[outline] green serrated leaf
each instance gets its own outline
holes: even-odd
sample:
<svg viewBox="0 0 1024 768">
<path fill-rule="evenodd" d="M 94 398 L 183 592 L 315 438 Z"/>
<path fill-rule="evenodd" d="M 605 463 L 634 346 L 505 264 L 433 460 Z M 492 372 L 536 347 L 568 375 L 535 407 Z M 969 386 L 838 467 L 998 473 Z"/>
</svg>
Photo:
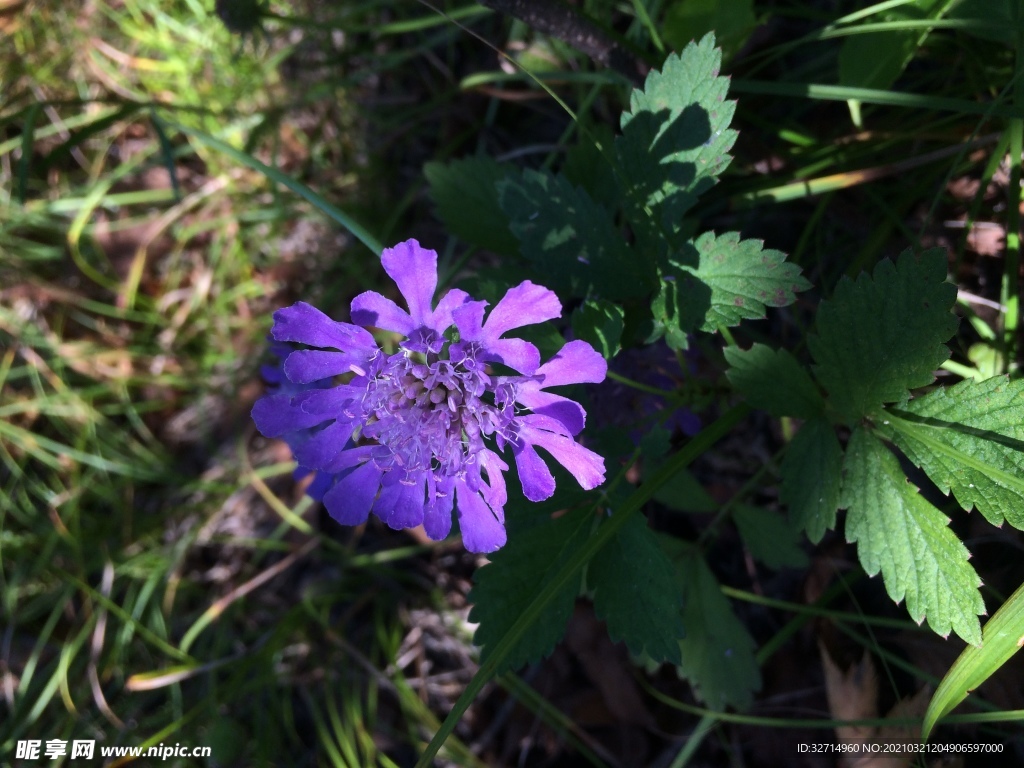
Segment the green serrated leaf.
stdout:
<svg viewBox="0 0 1024 768">
<path fill-rule="evenodd" d="M 779 498 L 788 507 L 790 520 L 796 527 L 803 528 L 812 542 L 819 542 L 826 531 L 834 527 L 839 506 L 843 453 L 833 427 L 822 417 L 805 422 L 787 447 L 780 466 L 781 481 Z"/>
<path fill-rule="evenodd" d="M 616 210 L 621 204 L 620 191 L 613 164 L 610 160 L 611 154 L 610 149 L 614 146 L 615 134 L 610 126 L 602 123 L 589 127 L 586 134 L 581 137 L 579 143 L 568 150 L 562 171 L 570 183 L 587 191 L 593 200 L 610 210 Z"/>
<path fill-rule="evenodd" d="M 952 387 L 938 389 L 909 403 L 903 411 L 896 411 L 890 420 L 896 445 L 917 465 L 921 467 L 943 493 L 952 493 L 963 509 L 977 508 L 993 525 L 1001 525 L 1004 520 L 1019 529 L 1024 529 L 1024 380 L 1010 381 L 1005 375 L 981 382 L 965 381 Z"/>
<path fill-rule="evenodd" d="M 883 261 L 875 268 L 873 277 L 862 273 L 855 282 L 843 277 L 832 298 L 821 303 L 817 318 L 817 334 L 810 337 L 808 343 L 816 362 L 815 375 L 828 392 L 832 406 L 851 423 L 877 410 L 882 404 L 906 400 L 910 389 L 927 385 L 934 380 L 933 372 L 950 355 L 945 343 L 955 332 L 958 320 L 950 311 L 956 296 L 956 286 L 946 282 L 946 257 L 943 249 L 931 249 L 916 257 L 907 249 L 896 262 Z"/>
<path fill-rule="evenodd" d="M 622 134 L 615 144 L 619 165 L 618 169 L 631 204 L 633 224 L 642 232 L 649 228 L 657 240 L 658 234 L 670 238 L 681 231 L 683 215 L 693 206 L 699 195 L 714 185 L 731 160 L 729 152 L 738 135 L 728 127 L 735 111 L 735 101 L 726 101 L 729 79 L 719 76 L 721 53 L 715 46 L 713 35 L 707 34 L 699 44 L 689 43 L 681 55 L 671 54 L 660 71 L 651 70 L 642 89 L 633 90 L 629 108 L 621 117 Z"/>
<path fill-rule="evenodd" d="M 785 254 L 775 250 L 763 250 L 763 242 L 749 239 L 741 240 L 738 232 L 717 235 L 707 231 L 694 242 L 687 244 L 662 263 L 662 289 L 651 305 L 656 321 L 664 325 L 668 343 L 675 348 L 684 348 L 686 334 L 698 329 L 710 332 L 736 325 L 743 319 L 759 319 L 765 316 L 767 306 L 780 307 L 793 303 L 796 292 L 805 290 L 811 286 L 799 273 L 799 266 L 785 262 Z"/>
<path fill-rule="evenodd" d="M 724 348 L 724 355 L 730 366 L 727 376 L 732 385 L 740 392 L 753 407 L 765 410 L 778 417 L 787 416 L 808 419 L 824 413 L 824 401 L 808 372 L 789 352 L 783 349 L 775 350 L 763 344 L 754 344 L 748 351 L 735 347 Z"/>
<path fill-rule="evenodd" d="M 499 203 L 496 185 L 499 181 L 515 174 L 514 167 L 500 164 L 489 157 L 479 156 L 461 159 L 449 163 L 429 162 L 423 168 L 430 186 L 429 193 L 437 209 L 437 214 L 449 232 L 468 243 L 505 255 L 517 255 L 519 250 L 518 241 L 509 229 L 508 219 Z"/>
<path fill-rule="evenodd" d="M 968 642 L 977 645 L 982 640 L 978 616 L 986 610 L 979 591 L 981 580 L 967 561 L 971 554 L 948 527 L 948 519 L 920 495 L 904 476 L 895 455 L 864 427 L 857 427 L 847 447 L 843 470 L 841 506 L 847 509 L 846 540 L 858 543 L 858 553 L 865 571 L 873 577 L 881 570 L 888 594 L 898 602 L 905 598 L 908 611 L 915 622 L 927 618 L 930 628 L 945 637 L 951 629 Z"/>
<path fill-rule="evenodd" d="M 677 351 L 687 349 L 689 344 L 689 334 L 701 325 L 710 306 L 711 288 L 687 272 L 683 272 L 678 275 L 667 275 L 661 279 L 658 292 L 652 301 L 651 308 L 654 331 L 646 343 L 652 343 L 662 337 L 670 348 Z"/>
<path fill-rule="evenodd" d="M 693 243 L 699 254 L 699 264 L 695 272 L 697 278 L 711 287 L 711 306 L 701 329 L 710 332 L 737 324 L 743 319 L 762 319 L 765 315 L 767 306 L 784 307 L 795 302 L 795 293 L 809 289 L 811 284 L 801 275 L 798 265 L 785 262 L 785 255 L 780 251 L 763 249 L 764 241 L 748 239 L 741 241 L 739 233 L 733 232 L 717 235 L 707 231 Z"/>
<path fill-rule="evenodd" d="M 479 624 L 474 639 L 477 645 L 482 646 L 481 659 L 485 660 L 535 597 L 587 537 L 589 520 L 586 515 L 576 511 L 534 526 L 511 537 L 507 545 L 490 556 L 491 563 L 476 571 L 469 599 L 473 604 L 469 619 Z M 510 651 L 500 666 L 499 671 L 514 669 L 541 659 L 550 653 L 563 636 L 579 590 L 579 582 L 574 582 L 560 591 L 546 607 L 535 625 Z"/>
<path fill-rule="evenodd" d="M 656 661 L 680 662 L 679 640 L 684 634 L 680 609 L 682 603 L 671 562 L 659 546 L 656 536 L 648 527 L 643 516 L 636 516 L 624 525 L 618 535 L 601 550 L 590 563 L 587 574 L 588 587 L 594 592 L 595 615 L 607 622 L 610 637 L 616 642 L 623 641 L 633 655 L 645 655 Z"/>
<path fill-rule="evenodd" d="M 625 316 L 624 310 L 620 306 L 601 299 L 593 299 L 585 302 L 572 313 L 572 326 L 575 337 L 588 342 L 607 359 L 614 357 L 619 351 Z"/>
<path fill-rule="evenodd" d="M 737 618 L 714 575 L 700 554 L 690 549 L 677 558 L 673 556 L 684 601 L 683 620 L 688 634 L 679 642 L 682 661 L 677 668 L 678 674 L 690 682 L 697 696 L 713 709 L 722 710 L 729 706 L 742 710 L 752 705 L 753 694 L 761 688 L 761 673 L 754 653 L 756 645 L 743 623 Z"/>
<path fill-rule="evenodd" d="M 519 177 L 508 178 L 498 183 L 499 202 L 510 221 L 510 228 L 519 240 L 522 254 L 545 276 L 545 284 L 558 291 L 584 297 L 592 291 L 604 298 L 618 300 L 643 296 L 654 292 L 654 271 L 636 258 L 615 226 L 612 216 L 581 189 L 573 187 L 565 177 L 528 169 Z"/>
<path fill-rule="evenodd" d="M 745 545 L 753 557 L 770 568 L 802 567 L 808 565 L 808 557 L 798 544 L 798 529 L 779 513 L 746 505 L 738 505 L 734 511 L 733 516 Z"/>
</svg>

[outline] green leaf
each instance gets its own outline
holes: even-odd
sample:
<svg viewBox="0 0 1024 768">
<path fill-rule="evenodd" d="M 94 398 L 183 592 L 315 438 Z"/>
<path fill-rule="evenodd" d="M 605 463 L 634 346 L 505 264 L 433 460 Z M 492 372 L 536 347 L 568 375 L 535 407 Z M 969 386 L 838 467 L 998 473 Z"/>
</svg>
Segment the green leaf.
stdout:
<svg viewBox="0 0 1024 768">
<path fill-rule="evenodd" d="M 700 554 L 691 549 L 675 560 L 684 602 L 683 618 L 688 634 L 679 642 L 682 661 L 677 668 L 678 675 L 690 681 L 697 696 L 713 709 L 722 710 L 729 706 L 742 710 L 752 705 L 753 693 L 761 689 L 761 676 L 754 652 L 756 645 L 743 623 L 735 615 L 716 578 Z"/>
<path fill-rule="evenodd" d="M 1024 637 L 1024 584 L 996 611 L 983 628 L 981 647 L 968 646 L 942 679 L 931 700 L 925 714 L 922 729 L 922 740 L 926 740 L 937 722 L 952 710 L 1014 655 L 1021 650 Z"/>
<path fill-rule="evenodd" d="M 950 311 L 956 297 L 956 286 L 946 282 L 946 258 L 943 249 L 931 249 L 916 257 L 907 249 L 896 262 L 883 261 L 875 268 L 873 278 L 863 273 L 855 282 L 843 277 L 830 300 L 822 302 L 817 315 L 817 335 L 809 336 L 808 343 L 816 362 L 815 374 L 830 395 L 830 403 L 851 423 L 871 413 L 884 403 L 906 400 L 909 389 L 927 385 L 934 380 L 933 372 L 950 355 L 945 343 L 956 330 L 958 320 Z"/>
<path fill-rule="evenodd" d="M 766 306 L 781 307 L 793 303 L 796 292 L 805 290 L 811 286 L 799 273 L 799 266 L 785 262 L 785 256 L 781 251 L 763 249 L 763 242 L 758 240 L 740 240 L 739 234 L 734 232 L 716 236 L 713 232 L 706 232 L 693 243 L 688 243 L 662 263 L 662 289 L 652 304 L 655 319 L 664 326 L 671 347 L 684 342 L 686 334 L 698 329 L 710 332 L 736 325 L 743 319 L 762 319 L 766 313 Z"/>
<path fill-rule="evenodd" d="M 1019 529 L 1024 529 L 1024 380 L 1009 381 L 1004 375 L 981 382 L 965 381 L 952 387 L 938 389 L 909 403 L 904 412 L 895 412 L 890 421 L 894 431 L 894 442 L 916 465 L 920 466 L 943 493 L 952 493 L 963 509 L 977 508 L 993 525 L 1001 525 L 1004 520 Z"/>
<path fill-rule="evenodd" d="M 584 297 L 592 291 L 604 298 L 618 300 L 651 294 L 655 288 L 653 267 L 648 267 L 635 256 L 615 226 L 612 216 L 581 189 L 573 187 L 565 177 L 527 169 L 521 176 L 504 179 L 498 183 L 499 201 L 510 221 L 510 228 L 519 240 L 522 255 L 545 275 L 546 285 L 558 291 Z"/>
<path fill-rule="evenodd" d="M 724 348 L 724 355 L 730 366 L 727 377 L 736 390 L 745 397 L 749 404 L 779 417 L 788 416 L 810 419 L 824 412 L 824 401 L 808 372 L 787 350 L 775 350 L 763 344 L 754 344 L 748 351 L 735 347 Z"/>
<path fill-rule="evenodd" d="M 482 648 L 481 659 L 486 660 L 489 654 L 516 622 L 524 610 L 587 537 L 589 517 L 578 510 L 519 532 L 501 549 L 490 556 L 491 563 L 476 572 L 469 599 L 473 604 L 469 619 L 479 624 L 473 641 Z M 579 581 L 573 581 L 559 591 L 545 608 L 532 629 L 512 648 L 499 666 L 500 671 L 518 668 L 547 656 L 562 638 L 579 591 Z"/>
<path fill-rule="evenodd" d="M 429 183 L 429 194 L 435 205 L 438 216 L 448 231 L 466 242 L 500 254 L 518 255 L 518 241 L 510 230 L 508 220 L 499 203 L 496 184 L 516 173 L 513 167 L 500 164 L 487 156 L 477 156 L 457 160 L 449 163 L 431 162 L 424 165 L 424 173 Z"/>
<path fill-rule="evenodd" d="M 585 302 L 572 313 L 572 326 L 575 337 L 588 342 L 607 359 L 614 357 L 619 351 L 625 316 L 624 310 L 620 306 L 601 299 L 593 299 Z"/>
<path fill-rule="evenodd" d="M 562 170 L 566 177 L 574 186 L 582 188 L 598 203 L 611 210 L 617 209 L 622 201 L 610 149 L 614 146 L 615 134 L 611 126 L 602 123 L 589 127 L 578 143 L 568 150 Z"/>
<path fill-rule="evenodd" d="M 1020 0 L 960 0 L 948 15 L 953 19 L 961 19 L 967 22 L 975 22 L 964 24 L 963 31 L 982 38 L 1003 43 L 1010 46 L 1015 45 L 1017 30 L 1021 18 L 1024 14 L 1020 13 Z"/>
<path fill-rule="evenodd" d="M 646 342 L 651 343 L 663 336 L 669 347 L 674 350 L 686 350 L 689 344 L 689 334 L 697 329 L 703 322 L 710 305 L 711 289 L 689 272 L 681 271 L 676 274 L 669 274 L 661 279 L 658 292 L 652 301 L 651 308 L 654 331 Z"/>
<path fill-rule="evenodd" d="M 926 29 L 911 29 L 867 33 L 850 36 L 844 39 L 838 58 L 839 81 L 841 85 L 867 88 L 888 89 L 896 80 L 913 58 L 918 48 L 922 45 L 930 30 Z M 915 2 L 898 6 L 883 13 L 872 16 L 871 22 L 892 22 L 941 18 L 951 5 L 951 0 L 915 0 Z"/>
<path fill-rule="evenodd" d="M 745 545 L 753 557 L 770 568 L 802 567 L 808 564 L 807 554 L 799 547 L 797 529 L 779 513 L 746 505 L 738 505 L 732 515 Z"/>
<path fill-rule="evenodd" d="M 671 449 L 671 443 L 672 431 L 659 423 L 654 425 L 641 437 L 639 446 L 645 474 L 652 473 L 663 464 Z"/>
<path fill-rule="evenodd" d="M 680 663 L 679 640 L 684 634 L 680 612 L 681 600 L 672 564 L 659 545 L 656 535 L 650 530 L 642 516 L 636 516 L 624 525 L 619 533 L 597 554 L 588 567 L 587 582 L 594 595 L 595 614 L 607 623 L 610 637 L 616 642 L 623 641 L 634 656 L 646 655 L 654 660 Z"/>
<path fill-rule="evenodd" d="M 673 48 L 678 50 L 691 40 L 697 39 L 709 32 L 714 32 L 721 47 L 727 56 L 739 49 L 747 39 L 757 23 L 752 0 L 678 0 L 666 10 L 663 22 L 663 35 L 666 42 Z"/>
<path fill-rule="evenodd" d="M 728 153 L 738 134 L 728 127 L 735 111 L 735 101 L 726 101 L 729 79 L 720 76 L 721 52 L 715 47 L 713 35 L 707 34 L 699 44 L 689 43 L 681 55 L 670 54 L 661 71 L 651 70 L 642 89 L 632 91 L 629 110 L 621 116 L 622 134 L 615 143 L 619 170 L 629 200 L 634 225 L 651 233 L 656 241 L 659 234 L 670 238 L 681 231 L 683 215 L 693 206 L 699 195 L 712 187 L 732 159 Z"/>
<path fill-rule="evenodd" d="M 717 511 L 720 506 L 687 469 L 676 474 L 653 495 L 655 500 L 673 510 L 683 512 L 708 513 Z"/>
<path fill-rule="evenodd" d="M 978 615 L 986 610 L 978 589 L 982 581 L 967 561 L 971 554 L 947 526 L 949 519 L 923 498 L 904 476 L 895 456 L 865 428 L 857 427 L 846 449 L 841 505 L 848 510 L 846 525 L 846 540 L 858 543 L 858 554 L 865 570 L 871 577 L 881 570 L 888 594 L 897 602 L 905 598 L 908 611 L 913 619 L 919 622 L 926 617 L 931 629 L 945 637 L 951 628 L 967 642 L 977 645 L 982 640 Z"/>
<path fill-rule="evenodd" d="M 833 427 L 822 417 L 805 422 L 787 447 L 780 466 L 781 479 L 780 498 L 788 507 L 790 520 L 796 526 L 804 529 L 812 542 L 819 542 L 826 531 L 834 527 L 839 506 L 843 453 Z"/>
</svg>

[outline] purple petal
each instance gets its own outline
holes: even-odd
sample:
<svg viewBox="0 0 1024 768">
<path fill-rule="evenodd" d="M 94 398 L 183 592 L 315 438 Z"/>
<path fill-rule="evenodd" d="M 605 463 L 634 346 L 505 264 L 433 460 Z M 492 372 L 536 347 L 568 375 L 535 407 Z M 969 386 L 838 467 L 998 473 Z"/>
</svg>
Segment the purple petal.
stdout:
<svg viewBox="0 0 1024 768">
<path fill-rule="evenodd" d="M 386 522 L 388 526 L 396 530 L 415 527 L 423 523 L 424 513 L 424 490 L 425 472 L 421 472 L 402 478 L 397 482 L 382 485 L 381 491 L 373 510 L 375 514 Z"/>
<path fill-rule="evenodd" d="M 600 383 L 605 379 L 607 372 L 607 361 L 588 343 L 581 340 L 574 340 L 565 344 L 559 352 L 537 370 L 536 373 L 545 376 L 541 382 L 541 388 L 578 383 Z"/>
<path fill-rule="evenodd" d="M 339 385 L 334 387 L 310 391 L 303 399 L 300 405 L 302 412 L 310 414 L 318 414 L 325 418 L 346 418 L 345 408 L 360 397 L 365 391 L 365 387 L 358 387 L 347 385 Z"/>
<path fill-rule="evenodd" d="M 452 513 L 454 502 L 454 482 L 453 478 L 446 477 L 436 484 L 432 477 L 428 477 L 428 495 L 429 499 L 425 509 L 423 524 L 429 538 L 436 541 L 441 541 L 449 535 L 452 525 Z"/>
<path fill-rule="evenodd" d="M 291 353 L 287 358 L 284 365 L 285 374 L 292 383 L 303 384 L 314 382 L 341 374 L 350 372 L 353 358 L 351 354 L 344 352 L 316 350 L 299 350 Z"/>
<path fill-rule="evenodd" d="M 552 496 L 555 490 L 555 480 L 550 470 L 531 445 L 525 443 L 513 449 L 516 464 L 524 495 L 529 500 L 535 502 L 542 501 Z"/>
<path fill-rule="evenodd" d="M 297 461 L 300 465 L 314 469 L 323 469 L 331 464 L 338 454 L 343 451 L 355 428 L 355 423 L 348 421 L 336 421 L 294 447 L 293 452 Z"/>
<path fill-rule="evenodd" d="M 261 376 L 268 384 L 277 385 L 281 385 L 285 383 L 286 379 L 280 364 L 274 365 L 265 364 L 260 366 L 260 372 Z"/>
<path fill-rule="evenodd" d="M 456 481 L 458 514 L 465 547 L 469 552 L 488 553 L 495 551 L 505 544 L 507 539 L 503 521 L 484 501 L 479 494 L 469 489 L 463 481 Z"/>
<path fill-rule="evenodd" d="M 385 271 L 394 280 L 407 303 L 414 327 L 428 325 L 433 297 L 437 284 L 437 252 L 422 248 L 416 240 L 411 239 L 383 250 L 381 258 Z"/>
<path fill-rule="evenodd" d="M 508 466 L 495 452 L 485 449 L 478 454 L 478 461 L 481 468 L 487 473 L 487 483 L 482 485 L 481 490 L 485 500 L 492 508 L 502 509 L 507 501 L 507 492 L 503 472 L 508 470 Z"/>
<path fill-rule="evenodd" d="M 517 402 L 529 408 L 536 414 L 543 415 L 557 420 L 563 425 L 570 435 L 576 435 L 585 427 L 586 412 L 577 402 L 555 394 L 541 391 L 531 391 L 523 389 L 516 396 Z"/>
<path fill-rule="evenodd" d="M 344 525 L 358 525 L 366 521 L 381 481 L 381 473 L 371 461 L 359 466 L 349 474 L 339 479 L 336 485 L 324 495 L 323 501 L 329 513 L 335 520 Z"/>
<path fill-rule="evenodd" d="M 263 397 L 254 404 L 251 415 L 259 431 L 266 437 L 279 437 L 289 432 L 313 427 L 325 420 L 325 415 L 304 413 L 301 409 L 301 402 L 304 395 L 278 394 Z"/>
<path fill-rule="evenodd" d="M 484 326 L 488 339 L 496 339 L 509 330 L 527 325 L 543 322 L 560 316 L 562 308 L 557 296 L 549 289 L 536 285 L 529 281 L 525 281 L 519 285 L 509 289 L 505 295 L 491 311 Z"/>
<path fill-rule="evenodd" d="M 593 489 L 604 482 L 605 476 L 604 460 L 601 456 L 580 445 L 571 437 L 533 428 L 527 425 L 520 425 L 519 437 L 526 443 L 541 447 L 548 451 L 565 469 L 569 471 L 585 490 Z"/>
<path fill-rule="evenodd" d="M 277 310 L 274 314 L 274 323 L 271 334 L 275 340 L 301 343 L 309 346 L 342 349 L 350 349 L 354 346 L 364 346 L 368 343 L 372 344 L 372 338 L 361 328 L 333 320 L 324 313 L 305 302 L 299 302 L 291 306 Z"/>
<path fill-rule="evenodd" d="M 322 501 L 324 496 L 334 483 L 335 476 L 325 472 L 316 472 L 313 479 L 306 490 L 306 494 L 317 501 Z M 301 467 L 297 467 L 297 471 L 301 469 L 305 472 L 310 472 L 305 468 Z"/>
<path fill-rule="evenodd" d="M 419 326 L 411 317 L 394 302 L 378 293 L 371 291 L 367 291 L 355 297 L 351 304 L 351 317 L 353 322 L 363 326 L 372 326 L 391 331 L 402 333 L 407 335 Z"/>
<path fill-rule="evenodd" d="M 561 421 L 544 414 L 536 414 L 536 413 L 514 418 L 516 423 L 520 428 L 520 432 L 523 426 L 533 429 L 533 431 L 541 430 L 558 434 L 567 437 L 571 437 L 570 433 Z"/>
<path fill-rule="evenodd" d="M 487 305 L 487 301 L 467 301 L 452 311 L 453 321 L 458 329 L 461 337 L 465 340 L 474 340 L 481 337 L 484 312 Z"/>
<path fill-rule="evenodd" d="M 540 361 L 540 353 L 532 343 L 517 338 L 493 340 L 487 344 L 487 359 L 495 360 L 526 375 L 531 375 L 536 371 Z"/>
<path fill-rule="evenodd" d="M 471 301 L 469 294 L 459 289 L 450 289 L 442 298 L 433 312 L 431 327 L 439 333 L 443 333 L 454 323 L 453 312 L 463 305 Z"/>
<path fill-rule="evenodd" d="M 332 474 L 339 474 L 350 468 L 366 462 L 375 463 L 370 460 L 375 446 L 371 445 L 357 447 L 350 441 L 344 445 L 342 449 L 322 471 Z"/>
</svg>

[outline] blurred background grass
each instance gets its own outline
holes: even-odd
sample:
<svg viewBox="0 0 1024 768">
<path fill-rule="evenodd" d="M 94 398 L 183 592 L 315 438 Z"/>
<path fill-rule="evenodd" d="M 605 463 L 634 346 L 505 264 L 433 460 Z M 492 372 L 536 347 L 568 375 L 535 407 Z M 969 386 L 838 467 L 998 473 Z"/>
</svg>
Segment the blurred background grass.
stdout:
<svg viewBox="0 0 1024 768">
<path fill-rule="evenodd" d="M 422 164 L 481 152 L 526 164 L 557 163 L 579 128 L 548 95 L 476 36 L 480 35 L 549 83 L 591 130 L 615 122 L 629 92 L 621 76 L 596 67 L 564 44 L 467 2 L 440 2 L 449 19 L 420 2 L 266 3 L 194 0 L 94 0 L 80 4 L 7 0 L 0 7 L 0 582 L 4 619 L 0 644 L 0 756 L 24 738 L 96 739 L 99 745 L 209 744 L 215 757 L 178 765 L 410 765 L 475 669 L 465 597 L 475 560 L 452 545 L 432 546 L 386 530 L 341 530 L 301 497 L 287 450 L 254 434 L 247 412 L 261 391 L 258 370 L 273 309 L 302 297 L 341 317 L 348 298 L 380 281 L 378 262 L 357 231 L 385 243 L 418 235 L 454 266 L 457 247 L 431 216 Z M 688 13 L 701 3 L 591 0 L 575 4 L 596 19 L 613 20 L 615 32 L 640 61 L 655 62 L 712 24 L 721 26 L 739 103 L 737 161 L 700 210 L 707 227 L 741 229 L 791 253 L 821 290 L 909 244 L 948 245 L 968 318 L 949 369 L 961 375 L 988 375 L 1011 367 L 1016 324 L 1019 170 L 1022 106 L 1019 65 L 997 22 L 972 32 L 964 22 L 933 30 L 916 17 L 861 14 L 856 2 L 739 2 L 730 18 Z M 509 698 L 490 692 L 443 752 L 446 764 L 631 764 L 629 738 L 599 740 L 517 677 L 500 686 L 525 704 L 525 725 L 510 724 Z M 842 72 L 845 41 L 896 33 L 912 37 L 892 83 Z M 664 764 L 685 765 L 717 720 L 707 714 L 698 727 L 650 735 Z M 758 637 L 777 647 L 796 630 L 772 622 Z M 285 186 L 277 173 L 322 196 L 323 206 Z M 964 535 L 1007 542 L 1015 535 L 971 528 Z M 810 297 L 782 330 L 809 322 Z M 766 324 L 749 331 L 756 338 L 779 330 Z"/>
<path fill-rule="evenodd" d="M 366 115 L 354 96 L 371 70 L 345 66 L 348 56 L 374 56 L 368 39 L 347 48 L 343 30 L 351 22 L 373 25 L 386 3 L 341 8 L 322 30 L 291 23 L 265 30 L 258 14 L 238 16 L 238 3 L 216 9 L 203 2 L 17 3 L 4 9 L 0 274 L 2 521 L 3 668 L 0 754 L 13 756 L 14 741 L 26 738 L 94 738 L 100 745 L 201 744 L 213 747 L 213 765 L 406 764 L 434 718 L 395 664 L 409 629 L 402 607 L 429 606 L 447 616 L 433 585 L 405 562 L 422 548 L 379 546 L 357 556 L 354 541 L 335 528 L 322 537 L 330 555 L 310 554 L 321 541 L 318 522 L 303 521 L 287 452 L 254 438 L 247 412 L 260 389 L 257 371 L 272 310 L 299 295 L 335 303 L 377 282 L 377 260 L 293 194 L 199 140 L 186 138 L 173 123 L 208 134 L 365 213 L 380 232 L 392 214 L 366 144 Z"/>
</svg>

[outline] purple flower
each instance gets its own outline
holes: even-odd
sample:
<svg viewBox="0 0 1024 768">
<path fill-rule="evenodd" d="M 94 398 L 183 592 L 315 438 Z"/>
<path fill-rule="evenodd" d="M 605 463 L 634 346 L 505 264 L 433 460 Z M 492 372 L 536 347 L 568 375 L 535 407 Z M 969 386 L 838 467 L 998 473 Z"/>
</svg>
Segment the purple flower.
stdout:
<svg viewBox="0 0 1024 768">
<path fill-rule="evenodd" d="M 270 338 L 270 351 L 278 360 L 278 365 L 261 365 L 261 374 L 270 387 L 271 394 L 285 394 L 293 396 L 314 389 L 324 389 L 333 385 L 329 378 L 309 383 L 299 384 L 292 383 L 285 375 L 282 364 L 292 351 L 292 347 L 288 344 L 274 341 Z M 293 472 L 294 479 L 299 480 L 313 473 L 314 477 L 305 492 L 318 501 L 322 501 L 323 496 L 333 483 L 332 476 L 324 472 L 316 472 L 299 464 Z M 297 452 L 314 431 L 310 428 L 292 431 L 283 436 L 293 453 Z"/>
<path fill-rule="evenodd" d="M 262 434 L 287 440 L 301 469 L 317 472 L 316 484 L 329 514 L 344 525 L 364 523 L 371 511 L 395 530 L 422 525 L 431 539 L 442 540 L 451 530 L 453 509 L 458 515 L 466 548 L 475 552 L 491 552 L 504 545 L 505 464 L 498 452 L 510 446 L 527 499 L 538 501 L 552 496 L 556 482 L 537 449 L 542 448 L 567 469 L 586 490 L 604 481 L 604 460 L 574 440 L 584 426 L 585 413 L 579 404 L 545 389 L 566 384 L 602 382 L 606 373 L 606 361 L 587 343 L 573 340 L 542 366 L 537 347 L 521 339 L 504 337 L 508 331 L 561 316 L 561 305 L 552 291 L 527 281 L 513 288 L 487 313 L 487 305 L 454 288 L 433 305 L 437 281 L 437 254 L 410 240 L 383 251 L 382 264 L 406 301 L 408 311 L 376 292 L 363 292 L 351 302 L 351 323 L 337 322 L 303 302 L 275 312 L 272 339 L 308 346 L 288 353 L 276 388 L 255 404 L 252 415 Z M 371 326 L 404 335 L 397 352 L 387 355 L 366 329 Z M 498 375 L 491 364 L 501 364 L 516 375 Z"/>
</svg>

